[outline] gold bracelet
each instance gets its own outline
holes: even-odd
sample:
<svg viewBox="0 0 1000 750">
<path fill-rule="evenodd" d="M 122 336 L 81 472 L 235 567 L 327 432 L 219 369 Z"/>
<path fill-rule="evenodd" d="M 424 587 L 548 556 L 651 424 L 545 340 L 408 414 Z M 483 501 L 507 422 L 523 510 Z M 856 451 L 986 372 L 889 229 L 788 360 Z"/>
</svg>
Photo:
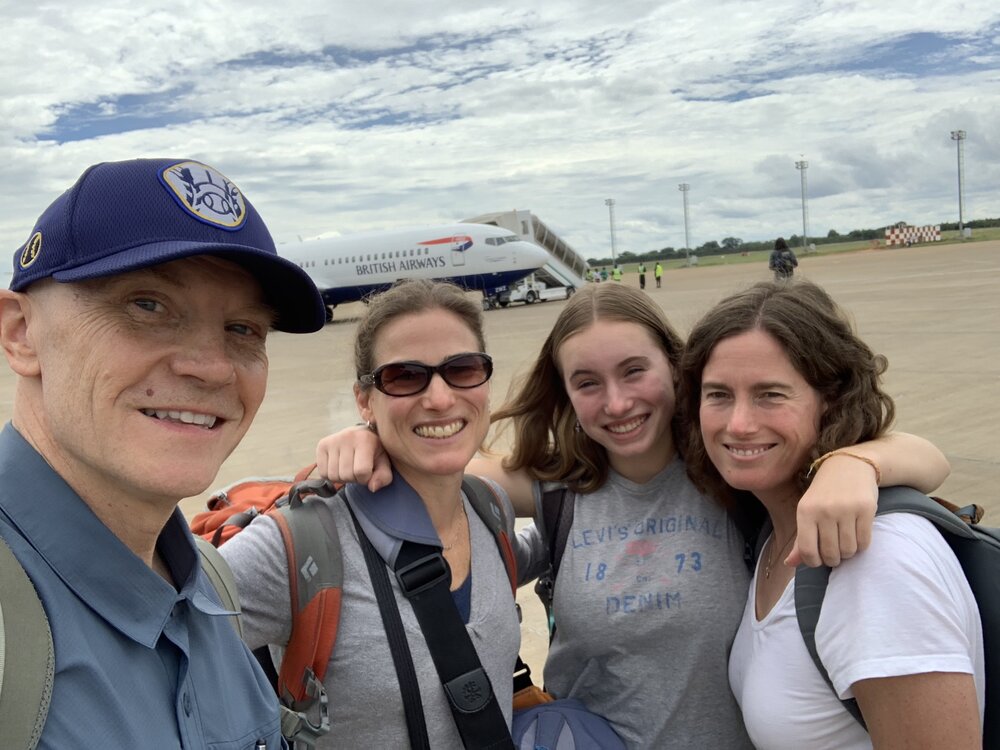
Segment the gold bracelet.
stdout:
<svg viewBox="0 0 1000 750">
<path fill-rule="evenodd" d="M 806 476 L 809 478 L 813 477 L 816 472 L 823 463 L 828 459 L 834 456 L 841 455 L 851 457 L 867 464 L 874 470 L 876 478 L 876 484 L 880 486 L 882 477 L 880 469 L 874 460 L 858 454 L 843 450 L 838 449 L 829 452 L 821 456 L 812 462 Z"/>
</svg>

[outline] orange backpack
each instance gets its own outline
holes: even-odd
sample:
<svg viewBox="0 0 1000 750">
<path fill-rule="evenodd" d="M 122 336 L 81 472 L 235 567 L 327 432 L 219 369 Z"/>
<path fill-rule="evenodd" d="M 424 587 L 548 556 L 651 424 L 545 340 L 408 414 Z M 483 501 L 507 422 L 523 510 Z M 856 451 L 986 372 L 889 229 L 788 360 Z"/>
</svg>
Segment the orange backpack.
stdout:
<svg viewBox="0 0 1000 750">
<path fill-rule="evenodd" d="M 267 646 L 254 652 L 274 682 L 281 704 L 282 733 L 290 742 L 297 741 L 311 747 L 330 728 L 324 677 L 337 637 L 343 580 L 343 566 L 338 534 L 333 518 L 321 498 L 329 498 L 338 490 L 323 480 L 307 480 L 316 464 L 301 469 L 294 477 L 244 479 L 213 493 L 207 501 L 207 510 L 196 515 L 191 522 L 192 532 L 218 547 L 260 515 L 269 514 L 276 521 L 284 542 L 288 563 L 290 593 L 294 605 L 290 635 L 280 667 L 274 669 Z M 478 515 L 491 531 L 497 543 L 515 594 L 517 583 L 516 565 L 507 529 L 504 507 L 488 483 L 466 474 L 462 487 Z"/>
<path fill-rule="evenodd" d="M 329 496 L 329 485 L 320 480 L 305 481 L 315 468 L 314 463 L 290 478 L 248 478 L 216 491 L 207 501 L 207 510 L 196 515 L 191 522 L 192 532 L 218 547 L 248 525 L 257 515 L 270 514 L 281 532 L 288 561 L 290 596 L 293 606 L 291 632 L 281 663 L 276 670 L 266 646 L 254 652 L 271 679 L 280 700 L 282 733 L 291 742 L 300 742 L 312 748 L 317 738 L 329 731 L 327 699 L 323 682 L 338 630 L 343 577 L 343 568 L 336 528 L 326 508 L 310 495 L 319 492 Z"/>
<path fill-rule="evenodd" d="M 270 511 L 280 499 L 288 495 L 292 485 L 307 480 L 316 467 L 316 463 L 302 469 L 293 477 L 279 477 L 245 478 L 214 492 L 206 502 L 207 510 L 196 514 L 190 523 L 192 532 L 218 547 L 247 525 L 257 516 Z"/>
</svg>

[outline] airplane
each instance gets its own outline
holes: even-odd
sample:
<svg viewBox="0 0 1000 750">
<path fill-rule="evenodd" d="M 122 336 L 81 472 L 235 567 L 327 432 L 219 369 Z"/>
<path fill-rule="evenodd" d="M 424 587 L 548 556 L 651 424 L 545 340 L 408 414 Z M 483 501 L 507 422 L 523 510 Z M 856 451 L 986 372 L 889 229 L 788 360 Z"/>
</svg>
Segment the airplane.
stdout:
<svg viewBox="0 0 1000 750">
<path fill-rule="evenodd" d="M 484 310 L 508 306 L 513 284 L 545 265 L 549 255 L 542 248 L 505 229 L 493 225 L 461 223 L 441 226 L 350 235 L 277 246 L 280 255 L 298 264 L 313 278 L 327 306 L 327 320 L 332 320 L 334 307 L 342 303 L 361 300 L 403 278 L 427 278 L 450 281 L 466 289 L 482 291 Z M 0 271 L 0 282 L 6 289 L 12 280 L 12 270 Z"/>
<path fill-rule="evenodd" d="M 327 319 L 332 320 L 333 308 L 342 303 L 362 300 L 371 294 L 388 288 L 395 281 L 406 278 L 424 278 L 450 281 L 466 289 L 482 291 L 484 309 L 507 306 L 509 302 L 509 286 L 543 266 L 549 254 L 540 247 L 503 228 L 486 224 L 459 223 L 440 226 L 393 230 L 305 241 L 297 244 L 278 246 L 278 254 L 302 267 L 317 285 L 327 306 Z"/>
</svg>

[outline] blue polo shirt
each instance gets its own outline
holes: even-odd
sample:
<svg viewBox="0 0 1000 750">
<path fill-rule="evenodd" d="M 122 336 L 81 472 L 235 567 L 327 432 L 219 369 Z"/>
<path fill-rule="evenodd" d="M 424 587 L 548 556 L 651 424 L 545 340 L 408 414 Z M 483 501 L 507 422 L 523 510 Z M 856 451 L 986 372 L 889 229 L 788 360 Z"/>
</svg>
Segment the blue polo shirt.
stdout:
<svg viewBox="0 0 1000 750">
<path fill-rule="evenodd" d="M 161 533 L 156 547 L 179 587 L 177 591 L 128 549 L 96 516 L 9 423 L 0 431 L 0 533 L 31 578 L 49 618 L 55 653 L 55 673 L 52 700 L 39 747 L 55 750 L 102 748 L 127 750 L 150 749 L 276 750 L 282 747 L 276 697 L 249 650 L 237 637 L 209 581 L 201 571 L 199 556 L 182 515 L 176 510 Z"/>
</svg>

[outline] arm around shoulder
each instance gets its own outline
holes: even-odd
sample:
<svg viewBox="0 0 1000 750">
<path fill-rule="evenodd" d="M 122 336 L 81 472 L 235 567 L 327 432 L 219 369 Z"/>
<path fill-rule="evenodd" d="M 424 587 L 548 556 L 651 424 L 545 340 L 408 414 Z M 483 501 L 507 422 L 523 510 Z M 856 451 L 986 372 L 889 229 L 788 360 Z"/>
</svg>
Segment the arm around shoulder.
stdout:
<svg viewBox="0 0 1000 750">
<path fill-rule="evenodd" d="M 869 546 L 878 496 L 878 487 L 901 485 L 911 486 L 923 492 L 930 492 L 938 487 L 950 473 L 950 465 L 942 452 L 926 439 L 906 433 L 892 432 L 877 439 L 831 451 L 814 462 L 815 477 L 799 503 L 797 514 L 798 536 L 787 564 L 827 565 L 834 566 Z"/>
<path fill-rule="evenodd" d="M 835 451 L 831 457 L 846 460 L 856 456 L 872 461 L 877 469 L 879 487 L 906 485 L 925 493 L 930 493 L 939 487 L 949 475 L 951 467 L 945 455 L 932 443 L 924 438 L 904 432 L 891 432 L 877 439 Z M 842 454 L 844 458 L 838 458 L 838 454 Z"/>
<path fill-rule="evenodd" d="M 534 481 L 524 469 L 509 470 L 503 467 L 503 457 L 498 455 L 480 453 L 472 459 L 467 468 L 469 473 L 485 477 L 495 482 L 502 487 L 510 499 L 517 517 L 526 518 L 533 518 L 535 514 Z"/>
</svg>

